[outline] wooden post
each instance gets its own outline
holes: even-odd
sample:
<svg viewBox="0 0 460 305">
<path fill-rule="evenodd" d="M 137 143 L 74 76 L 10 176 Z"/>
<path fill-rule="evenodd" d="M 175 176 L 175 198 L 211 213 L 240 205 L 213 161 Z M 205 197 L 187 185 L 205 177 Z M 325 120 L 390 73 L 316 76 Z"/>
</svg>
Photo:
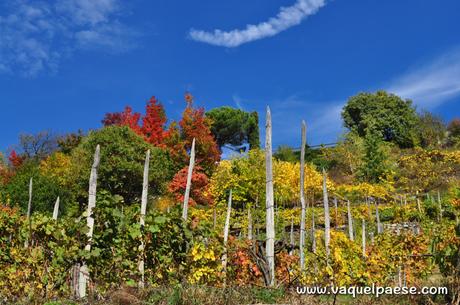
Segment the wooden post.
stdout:
<svg viewBox="0 0 460 305">
<path fill-rule="evenodd" d="M 316 244 L 315 227 L 315 223 L 314 210 L 312 209 L 311 208 L 312 212 L 312 228 L 311 232 L 312 236 L 312 253 L 316 254 Z"/>
<path fill-rule="evenodd" d="M 59 211 L 60 201 L 60 197 L 58 196 L 54 206 L 53 215 L 53 219 L 56 220 L 57 220 Z"/>
<path fill-rule="evenodd" d="M 326 256 L 327 260 L 329 259 L 330 251 L 330 220 L 329 205 L 327 187 L 327 178 L 325 169 L 323 167 L 323 194 L 324 208 L 325 220 L 324 218 L 325 226 L 325 244 Z"/>
<path fill-rule="evenodd" d="M 193 170 L 195 162 L 195 137 L 192 142 L 190 158 L 188 170 L 187 181 L 185 195 L 184 194 L 183 211 L 182 217 L 185 221 L 187 220 L 188 210 L 188 205 L 190 193 L 191 185 Z"/>
<path fill-rule="evenodd" d="M 143 183 L 141 202 L 140 219 L 141 235 L 142 233 L 141 240 L 141 244 L 139 248 L 140 252 L 140 256 L 141 256 L 139 261 L 138 268 L 141 278 L 139 282 L 139 288 L 145 288 L 144 263 L 144 255 L 145 257 L 144 248 L 145 246 L 143 233 L 144 234 L 145 219 L 148 197 L 149 175 L 150 151 L 149 149 L 146 153 L 145 164 L 144 162 Z"/>
<path fill-rule="evenodd" d="M 29 244 L 30 239 L 31 241 L 32 233 L 32 223 L 31 216 L 32 208 L 32 204 L 33 184 L 33 179 L 31 176 L 29 183 L 29 196 L 27 214 L 28 226 L 29 231 L 29 235 L 24 244 L 25 248 L 28 248 Z"/>
<path fill-rule="evenodd" d="M 381 234 L 382 232 L 382 228 L 380 220 L 378 204 L 377 200 L 375 203 L 376 211 L 377 230 L 377 234 Z"/>
<path fill-rule="evenodd" d="M 422 214 L 421 206 L 420 202 L 419 193 L 420 192 L 416 191 L 416 197 L 417 207 L 420 214 Z"/>
<path fill-rule="evenodd" d="M 248 205 L 248 216 L 247 214 L 248 220 L 248 236 L 247 234 L 248 240 L 252 241 L 253 237 L 253 226 L 252 221 L 251 206 Z"/>
<path fill-rule="evenodd" d="M 291 247 L 289 251 L 289 255 L 293 256 L 294 240 L 294 222 L 293 218 L 291 218 L 290 235 L 290 245 Z"/>
<path fill-rule="evenodd" d="M 274 248 L 275 234 L 274 211 L 274 202 L 273 183 L 272 160 L 272 128 L 270 108 L 267 105 L 266 124 L 266 141 L 265 145 L 266 177 L 266 253 L 267 259 L 270 275 L 270 281 L 269 286 L 274 286 L 275 282 L 275 265 Z"/>
<path fill-rule="evenodd" d="M 337 230 L 338 226 L 338 201 L 336 197 L 334 197 L 333 203 L 334 201 L 335 215 L 335 227 Z"/>
<path fill-rule="evenodd" d="M 232 198 L 232 190 L 230 190 L 228 201 L 228 203 L 226 217 L 224 229 L 224 252 L 222 260 L 222 268 L 224 273 L 226 273 L 227 265 L 227 246 L 229 229 L 231 212 Z"/>
<path fill-rule="evenodd" d="M 366 226 L 364 218 L 362 221 L 362 245 L 363 257 L 366 257 Z"/>
<path fill-rule="evenodd" d="M 87 235 L 88 241 L 85 250 L 89 252 L 91 249 L 92 239 L 94 227 L 94 219 L 92 215 L 92 211 L 96 204 L 97 182 L 97 171 L 100 161 L 100 147 L 101 146 L 97 145 L 94 157 L 93 165 L 92 165 L 89 183 L 89 196 L 88 200 L 87 217 L 87 225 L 89 229 Z M 87 282 L 89 279 L 89 271 L 87 266 L 84 261 L 82 265 L 79 269 L 78 292 L 78 297 L 82 298 L 86 297 L 86 290 Z"/>
<path fill-rule="evenodd" d="M 301 145 L 300 168 L 300 193 L 301 209 L 300 232 L 299 253 L 300 251 L 300 270 L 303 271 L 305 266 L 305 255 L 304 251 L 305 243 L 305 235 L 306 213 L 306 206 L 304 186 L 305 172 L 305 157 L 306 135 L 306 125 L 305 121 L 302 121 L 301 132 Z"/>
<path fill-rule="evenodd" d="M 443 215 L 442 204 L 440 193 L 439 189 L 437 192 L 437 198 L 439 206 L 439 220 L 441 223 Z"/>
<path fill-rule="evenodd" d="M 348 227 L 349 237 L 351 241 L 354 241 L 353 222 L 350 206 L 350 202 L 351 201 L 347 200 L 347 209 L 348 223 Z"/>
<path fill-rule="evenodd" d="M 213 229 L 217 228 L 216 227 L 216 216 L 217 218 L 216 213 L 216 207 L 214 204 L 213 209 Z"/>
</svg>

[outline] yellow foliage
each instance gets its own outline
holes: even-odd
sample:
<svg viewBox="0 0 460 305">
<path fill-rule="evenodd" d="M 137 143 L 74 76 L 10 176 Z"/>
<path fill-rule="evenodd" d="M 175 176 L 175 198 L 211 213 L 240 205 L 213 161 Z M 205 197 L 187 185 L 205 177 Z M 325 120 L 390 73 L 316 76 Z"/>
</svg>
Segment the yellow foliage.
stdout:
<svg viewBox="0 0 460 305">
<path fill-rule="evenodd" d="M 40 168 L 41 172 L 45 175 L 56 179 L 61 186 L 69 186 L 70 181 L 71 167 L 71 160 L 69 156 L 60 152 L 56 152 L 44 160 L 40 164 Z"/>
</svg>

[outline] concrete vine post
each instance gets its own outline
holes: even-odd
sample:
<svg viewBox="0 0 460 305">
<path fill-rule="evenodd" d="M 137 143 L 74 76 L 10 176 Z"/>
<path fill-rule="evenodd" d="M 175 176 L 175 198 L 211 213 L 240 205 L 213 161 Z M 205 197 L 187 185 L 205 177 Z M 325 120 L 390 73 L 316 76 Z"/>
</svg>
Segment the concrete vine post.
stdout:
<svg viewBox="0 0 460 305">
<path fill-rule="evenodd" d="M 92 238 L 93 234 L 94 226 L 94 219 L 92 214 L 93 209 L 96 205 L 97 181 L 97 171 L 99 166 L 100 160 L 100 147 L 101 146 L 97 145 L 94 156 L 94 158 L 90 176 L 89 183 L 87 215 L 87 225 L 89 229 L 87 235 L 88 240 L 84 250 L 91 251 Z M 86 289 L 87 283 L 89 279 L 89 271 L 87 266 L 84 261 L 79 269 L 78 276 L 78 297 L 82 298 L 86 297 Z"/>
<path fill-rule="evenodd" d="M 224 241 L 223 239 L 224 245 L 224 252 L 222 260 L 222 268 L 224 273 L 226 274 L 227 264 L 227 246 L 229 230 L 230 222 L 231 211 L 232 201 L 232 190 L 230 190 L 227 209 L 225 222 L 224 229 Z"/>
<path fill-rule="evenodd" d="M 300 192 L 301 210 L 300 233 L 300 241 L 299 245 L 300 259 L 300 268 L 303 272 L 305 265 L 305 252 L 304 254 L 305 240 L 306 206 L 304 186 L 305 172 L 305 158 L 306 136 L 306 125 L 305 121 L 302 121 L 301 132 L 301 144 L 300 167 Z"/>
<path fill-rule="evenodd" d="M 330 252 L 330 222 L 329 203 L 328 199 L 327 182 L 327 178 L 325 169 L 323 167 L 323 192 L 324 210 L 325 220 L 324 218 L 325 226 L 325 242 L 326 256 L 327 260 L 329 260 Z"/>
<path fill-rule="evenodd" d="M 138 268 L 141 278 L 139 282 L 139 287 L 143 289 L 145 285 L 144 270 L 144 257 L 145 255 L 144 250 L 145 246 L 143 233 L 145 224 L 145 219 L 147 204 L 148 197 L 149 175 L 150 153 L 150 149 L 146 153 L 145 164 L 144 162 L 143 183 L 141 202 L 140 219 L 141 235 L 142 233 L 141 239 L 141 243 L 139 247 L 140 254 L 140 258 Z"/>
<path fill-rule="evenodd" d="M 58 196 L 54 206 L 53 215 L 53 220 L 57 220 L 58 218 L 60 202 L 60 197 Z"/>
<path fill-rule="evenodd" d="M 266 172 L 266 254 L 269 272 L 270 274 L 270 281 L 269 286 L 275 286 L 275 263 L 274 250 L 275 234 L 274 211 L 274 201 L 273 182 L 272 159 L 272 129 L 271 114 L 270 109 L 267 105 L 266 118 L 266 135 L 265 150 Z"/>
<path fill-rule="evenodd" d="M 195 162 L 195 137 L 192 142 L 188 171 L 186 188 L 184 197 L 182 218 L 186 221 L 187 220 L 188 210 L 188 205 L 190 194 L 191 185 L 193 170 Z"/>
<path fill-rule="evenodd" d="M 353 220 L 350 207 L 350 202 L 351 201 L 347 200 L 347 209 L 348 223 L 348 227 L 349 237 L 351 241 L 354 241 L 353 222 Z"/>
</svg>

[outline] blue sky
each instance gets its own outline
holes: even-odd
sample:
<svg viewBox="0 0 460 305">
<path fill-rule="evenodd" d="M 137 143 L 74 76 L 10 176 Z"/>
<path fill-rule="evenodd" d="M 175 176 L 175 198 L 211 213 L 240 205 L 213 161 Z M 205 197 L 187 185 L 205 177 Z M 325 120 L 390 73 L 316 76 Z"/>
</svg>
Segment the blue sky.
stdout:
<svg viewBox="0 0 460 305">
<path fill-rule="evenodd" d="M 184 107 L 183 94 L 189 90 L 195 97 L 196 103 L 208 109 L 228 105 L 250 111 L 259 111 L 262 126 L 265 106 L 270 105 L 274 121 L 273 140 L 275 147 L 281 144 L 298 146 L 300 121 L 305 118 L 308 126 L 308 140 L 310 144 L 334 142 L 341 133 L 340 111 L 347 98 L 359 92 L 386 89 L 413 100 L 419 109 L 426 108 L 448 120 L 460 115 L 460 0 L 390 0 L 380 1 L 358 0 L 243 0 L 221 1 L 135 0 L 131 1 L 109 0 L 53 0 L 43 1 L 7 0 L 0 3 L 0 150 L 4 151 L 16 143 L 19 134 L 49 130 L 60 133 L 100 127 L 104 113 L 122 110 L 125 105 L 132 105 L 135 110 L 142 111 L 146 101 L 153 95 L 162 100 L 170 119 L 178 119 Z"/>
</svg>

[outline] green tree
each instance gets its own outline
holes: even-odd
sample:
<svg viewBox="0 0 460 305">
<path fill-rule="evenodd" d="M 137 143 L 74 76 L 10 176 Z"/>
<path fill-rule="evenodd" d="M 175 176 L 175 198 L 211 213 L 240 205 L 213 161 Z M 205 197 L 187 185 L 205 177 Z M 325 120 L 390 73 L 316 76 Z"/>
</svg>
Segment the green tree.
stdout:
<svg viewBox="0 0 460 305">
<path fill-rule="evenodd" d="M 150 183 L 149 192 L 152 196 L 161 194 L 165 191 L 167 182 L 171 180 L 175 170 L 168 153 L 165 149 L 154 147 L 126 126 L 109 126 L 89 133 L 73 151 L 71 157 L 72 169 L 75 191 L 78 195 L 81 205 L 86 205 L 88 182 L 95 147 L 99 144 L 101 148 L 101 160 L 98 172 L 98 190 L 106 190 L 109 194 L 122 196 L 125 203 L 132 203 L 138 201 L 141 195 L 142 187 L 143 167 L 146 150 L 151 150 L 149 179 Z"/>
<path fill-rule="evenodd" d="M 300 158 L 294 151 L 292 147 L 285 145 L 280 145 L 277 150 L 274 154 L 274 156 L 277 160 L 281 161 L 294 162 L 299 162 Z"/>
<path fill-rule="evenodd" d="M 417 124 L 417 117 L 415 109 L 410 100 L 404 100 L 397 96 L 383 91 L 378 91 L 375 93 L 361 93 L 349 99 L 342 112 L 342 116 L 346 127 L 355 132 L 362 137 L 366 136 L 367 131 L 375 132 L 385 141 L 394 143 L 403 148 L 412 147 L 417 144 L 416 128 Z"/>
<path fill-rule="evenodd" d="M 386 179 L 388 174 L 390 170 L 389 162 L 389 155 L 388 148 L 383 141 L 381 136 L 379 136 L 377 132 L 367 132 L 364 141 L 364 156 L 361 164 L 358 170 L 361 180 L 372 183 L 377 183 L 382 181 Z"/>
<path fill-rule="evenodd" d="M 32 210 L 39 212 L 52 213 L 54 204 L 58 195 L 61 199 L 61 213 L 73 207 L 73 198 L 71 192 L 68 190 L 60 187 L 58 181 L 54 178 L 41 173 L 38 162 L 32 160 L 28 160 L 20 167 L 5 186 L 0 191 L 0 201 L 5 202 L 9 201 L 11 205 L 19 207 L 23 212 L 26 212 L 29 198 L 29 184 L 30 178 L 33 178 Z"/>
<path fill-rule="evenodd" d="M 441 117 L 435 115 L 427 111 L 422 111 L 418 116 L 417 128 L 418 136 L 420 140 L 420 145 L 425 148 L 429 148 L 438 147 L 444 142 L 446 135 L 446 127 Z"/>
<path fill-rule="evenodd" d="M 250 149 L 256 148 L 260 146 L 259 138 L 258 115 L 256 111 L 251 113 L 241 110 L 226 106 L 216 108 L 207 112 L 206 116 L 212 119 L 211 131 L 213 134 L 219 147 L 230 146 L 231 149 L 237 149 L 245 144 L 249 144 Z"/>
</svg>

